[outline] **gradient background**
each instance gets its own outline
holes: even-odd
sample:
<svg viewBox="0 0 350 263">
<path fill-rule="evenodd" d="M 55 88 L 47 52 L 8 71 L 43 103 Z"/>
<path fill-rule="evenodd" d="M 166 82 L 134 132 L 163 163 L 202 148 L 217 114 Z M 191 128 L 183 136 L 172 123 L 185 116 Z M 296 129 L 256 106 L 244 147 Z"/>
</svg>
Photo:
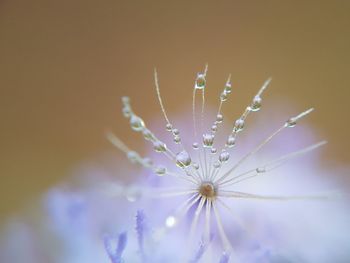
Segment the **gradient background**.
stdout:
<svg viewBox="0 0 350 263">
<path fill-rule="evenodd" d="M 229 73 L 233 74 L 234 92 L 224 110 L 232 120 L 240 113 L 266 78 L 272 76 L 273 82 L 264 105 L 277 100 L 294 104 L 298 111 L 313 105 L 318 111 L 307 119 L 320 136 L 330 141 L 323 159 L 331 165 L 347 165 L 350 160 L 349 124 L 350 76 L 350 1 L 257 1 L 100 1 L 76 0 L 46 1 L 34 0 L 30 1 L 2 0 L 0 4 L 0 118 L 1 124 L 0 135 L 0 220 L 13 213 L 50 186 L 67 178 L 78 164 L 112 150 L 102 135 L 105 127 L 111 127 L 132 146 L 137 147 L 139 142 L 131 141 L 130 131 L 120 112 L 120 96 L 127 95 L 132 96 L 134 108 L 148 121 L 160 114 L 153 87 L 153 67 L 157 65 L 165 104 L 169 113 L 178 112 L 191 102 L 191 91 L 196 72 L 202 70 L 205 63 L 209 62 L 209 104 L 216 105 L 217 97 Z M 344 182 L 349 183 L 349 179 L 344 177 Z"/>
</svg>

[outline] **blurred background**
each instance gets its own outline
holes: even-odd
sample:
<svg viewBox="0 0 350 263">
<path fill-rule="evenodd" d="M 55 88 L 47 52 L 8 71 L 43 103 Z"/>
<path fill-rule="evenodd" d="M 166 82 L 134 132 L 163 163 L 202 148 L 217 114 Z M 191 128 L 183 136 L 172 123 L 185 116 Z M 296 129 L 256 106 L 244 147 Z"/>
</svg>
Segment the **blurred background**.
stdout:
<svg viewBox="0 0 350 263">
<path fill-rule="evenodd" d="M 207 104 L 216 105 L 217 97 L 227 78 L 227 74 L 232 73 L 234 91 L 224 111 L 233 121 L 247 104 L 266 78 L 273 76 L 271 88 L 266 94 L 265 107 L 277 102 L 281 113 L 285 104 L 293 104 L 298 113 L 311 105 L 317 110 L 307 121 L 320 136 L 330 142 L 323 154 L 324 161 L 330 165 L 344 165 L 350 162 L 349 84 L 350 80 L 350 1 L 231 1 L 93 1 L 85 0 L 39 1 L 1 0 L 0 5 L 0 123 L 0 220 L 7 218 L 51 186 L 69 177 L 76 166 L 88 160 L 97 160 L 101 154 L 114 151 L 104 137 L 105 128 L 113 128 L 130 146 L 141 148 L 138 141 L 134 141 L 127 122 L 122 118 L 120 96 L 127 95 L 132 98 L 135 110 L 141 113 L 146 121 L 153 120 L 160 115 L 153 84 L 153 68 L 157 66 L 165 105 L 170 115 L 183 111 L 191 102 L 192 87 L 197 72 L 204 68 L 205 63 L 209 63 Z M 349 183 L 349 179 L 344 175 L 344 183 Z"/>
</svg>

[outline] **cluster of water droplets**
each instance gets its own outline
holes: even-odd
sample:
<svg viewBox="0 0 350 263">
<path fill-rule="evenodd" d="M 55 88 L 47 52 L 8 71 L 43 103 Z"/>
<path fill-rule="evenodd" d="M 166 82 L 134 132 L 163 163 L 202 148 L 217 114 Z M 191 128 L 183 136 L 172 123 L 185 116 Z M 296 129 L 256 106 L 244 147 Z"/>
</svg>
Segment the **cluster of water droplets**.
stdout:
<svg viewBox="0 0 350 263">
<path fill-rule="evenodd" d="M 227 100 L 229 96 L 232 92 L 232 88 L 231 77 L 229 76 L 225 84 L 224 88 L 219 97 L 220 103 L 219 109 L 214 122 L 211 127 L 210 132 L 204 133 L 202 136 L 202 144 L 203 148 L 208 149 L 212 155 L 216 155 L 218 152 L 217 148 L 214 147 L 214 143 L 216 132 L 218 131 L 219 125 L 223 123 L 223 116 L 221 112 L 221 108 L 223 103 Z M 224 149 L 219 153 L 218 161 L 214 162 L 213 167 L 218 169 L 221 165 L 221 163 L 226 163 L 231 155 Z M 197 89 L 203 89 L 205 86 L 205 74 L 198 74 L 195 87 Z M 192 146 L 194 150 L 199 150 L 199 144 L 195 142 Z"/>
<path fill-rule="evenodd" d="M 220 101 L 223 102 L 227 100 L 229 95 L 230 93 L 231 95 L 232 90 L 232 86 L 230 78 L 230 75 L 226 83 L 223 91 L 222 92 L 220 96 Z"/>
<path fill-rule="evenodd" d="M 122 111 L 124 116 L 128 119 L 131 129 L 141 134 L 145 140 L 152 143 L 154 151 L 163 154 L 173 162 L 174 164 L 185 172 L 182 176 L 186 177 L 185 179 L 197 184 L 204 180 L 212 180 L 217 184 L 231 183 L 235 178 L 227 178 L 236 167 L 237 163 L 225 173 L 219 175 L 220 168 L 225 164 L 229 162 L 230 156 L 229 149 L 235 145 L 237 136 L 244 128 L 247 117 L 251 112 L 256 112 L 261 109 L 262 101 L 262 94 L 269 84 L 272 79 L 268 79 L 253 98 L 251 102 L 245 109 L 243 113 L 233 124 L 232 130 L 228 136 L 226 142 L 222 148 L 218 150 L 215 146 L 215 137 L 220 126 L 224 119 L 221 110 L 223 104 L 232 92 L 232 85 L 230 77 L 226 81 L 224 88 L 219 97 L 220 105 L 215 120 L 209 130 L 203 133 L 201 139 L 201 143 L 195 142 L 192 145 L 192 149 L 198 153 L 198 160 L 200 164 L 193 160 L 182 144 L 180 131 L 171 124 L 167 116 L 163 106 L 159 91 L 158 83 L 156 77 L 156 85 L 159 101 L 166 121 L 165 130 L 172 134 L 174 143 L 178 146 L 178 151 L 174 152 L 148 128 L 147 128 L 143 119 L 134 113 L 131 107 L 129 97 L 122 97 L 123 106 Z M 130 149 L 112 133 L 107 133 L 108 139 L 117 147 L 126 154 L 130 161 L 150 169 L 159 176 L 170 175 L 181 177 L 181 175 L 175 173 L 168 171 L 168 167 L 154 163 L 150 158 L 141 156 L 137 152 Z M 276 131 L 264 141 L 255 149 L 238 162 L 238 165 L 248 157 L 255 153 L 271 140 L 275 136 L 284 129 L 296 126 L 297 121 L 314 110 L 311 108 L 287 120 L 282 127 Z M 206 85 L 206 78 L 207 66 L 203 73 L 198 73 L 195 81 L 194 92 L 194 102 L 197 89 L 202 92 L 203 97 L 202 112 L 202 118 L 204 110 L 204 93 Z M 138 187 L 128 187 L 125 191 L 125 195 L 129 201 L 134 201 L 143 193 Z M 265 173 L 270 167 L 265 166 L 254 169 L 257 174 Z M 204 165 L 201 159 L 201 153 L 203 152 L 198 150 L 203 150 Z M 207 154 L 210 154 L 209 165 L 207 163 Z M 193 114 L 195 111 L 195 105 L 193 102 Z M 272 165 L 279 165 L 281 162 L 277 162 Z M 196 122 L 194 113 L 194 128 Z M 195 131 L 196 140 L 198 141 L 197 134 Z M 201 174 L 197 171 L 201 167 Z M 220 178 L 215 178 L 218 174 Z"/>
<path fill-rule="evenodd" d="M 228 152 L 228 148 L 231 148 L 235 145 L 236 141 L 237 134 L 243 130 L 245 125 L 245 121 L 250 112 L 255 112 L 260 110 L 262 104 L 262 100 L 261 96 L 263 92 L 267 87 L 270 82 L 270 79 L 268 79 L 259 91 L 254 97 L 252 101 L 249 106 L 245 109 L 244 113 L 234 122 L 232 131 L 229 135 L 226 141 L 225 146 L 220 152 L 217 160 L 213 164 L 214 168 L 220 168 L 222 164 L 227 163 L 230 157 L 230 153 Z M 218 130 L 219 125 L 223 122 L 223 116 L 221 112 L 222 105 L 227 100 L 229 96 L 232 92 L 231 76 L 229 76 L 224 87 L 224 88 L 219 97 L 220 100 L 220 104 L 216 119 L 212 125 L 209 133 L 204 133 L 203 135 L 202 146 L 205 148 L 210 149 L 210 153 L 215 155 L 219 152 L 214 146 L 215 135 Z M 198 74 L 197 76 L 195 88 L 198 89 L 204 89 L 205 85 L 205 74 Z M 193 144 L 193 149 L 197 150 L 199 145 L 197 144 Z"/>
<path fill-rule="evenodd" d="M 191 160 L 192 161 L 190 156 L 184 148 L 179 152 L 175 155 L 176 165 L 181 168 L 185 168 L 189 166 L 191 164 Z M 177 128 L 173 128 L 173 125 L 169 123 L 167 123 L 166 126 L 166 130 L 172 133 L 173 137 L 173 140 L 175 144 L 181 144 L 181 141 L 180 132 Z"/>
<path fill-rule="evenodd" d="M 202 146 L 205 151 L 213 155 L 218 154 L 217 160 L 212 163 L 213 167 L 217 169 L 230 160 L 230 154 L 228 149 L 235 146 L 237 135 L 245 128 L 245 121 L 250 112 L 256 112 L 261 109 L 262 101 L 262 94 L 269 84 L 271 79 L 267 80 L 240 117 L 233 123 L 233 127 L 231 132 L 228 136 L 224 147 L 219 151 L 214 146 L 215 136 L 219 127 L 223 122 L 223 115 L 221 111 L 222 106 L 232 92 L 231 76 L 229 76 L 219 97 L 220 104 L 218 112 L 209 132 L 202 134 L 202 144 L 195 142 L 192 145 L 193 150 L 197 151 Z M 172 125 L 167 117 L 161 101 L 160 94 L 158 93 L 161 106 L 167 122 L 165 129 L 172 134 L 174 143 L 182 146 L 182 149 L 176 154 L 166 147 L 168 146 L 156 137 L 146 126 L 143 120 L 132 111 L 130 104 L 130 100 L 127 96 L 122 98 L 123 106 L 123 113 L 125 117 L 129 119 L 130 125 L 134 131 L 142 133 L 145 140 L 152 142 L 154 150 L 159 153 L 163 153 L 174 160 L 175 164 L 179 167 L 183 169 L 189 174 L 187 169 L 191 164 L 194 169 L 198 170 L 201 166 L 197 163 L 192 161 L 190 154 L 184 148 L 181 141 L 180 131 Z M 155 173 L 160 176 L 167 174 L 167 170 L 165 166 L 155 166 L 150 158 L 143 158 L 133 151 L 129 151 L 127 155 L 131 161 L 141 164 L 145 167 L 152 168 Z M 203 73 L 198 73 L 195 81 L 194 92 L 197 90 L 204 92 L 206 85 L 206 78 L 207 66 Z M 295 127 L 297 120 L 303 116 L 297 116 L 286 121 L 285 127 Z M 157 79 L 155 84 L 158 85 Z M 157 93 L 159 88 L 157 85 Z"/>
<path fill-rule="evenodd" d="M 235 145 L 237 136 L 244 128 L 246 119 L 249 113 L 260 111 L 262 103 L 262 94 L 269 84 L 272 79 L 268 79 L 263 85 L 240 117 L 234 122 L 232 130 L 227 139 L 223 148 L 219 151 L 214 146 L 215 137 L 218 130 L 219 125 L 223 123 L 223 117 L 221 110 L 223 104 L 232 92 L 231 76 L 229 76 L 219 97 L 220 103 L 219 109 L 216 118 L 211 127 L 210 131 L 202 134 L 202 144 L 195 142 L 192 145 L 193 150 L 197 151 L 202 147 L 205 153 L 209 152 L 209 154 L 218 155 L 216 160 L 211 164 L 216 170 L 224 164 L 228 162 L 230 158 L 229 148 L 231 148 Z M 122 110 L 125 117 L 129 120 L 131 129 L 143 135 L 144 139 L 151 142 L 155 151 L 164 154 L 175 162 L 177 166 L 185 170 L 187 175 L 191 174 L 188 169 L 191 165 L 197 171 L 200 167 L 199 163 L 193 161 L 190 155 L 185 149 L 182 144 L 179 130 L 172 125 L 166 115 L 160 96 L 158 86 L 157 90 L 160 102 L 166 121 L 165 129 L 172 134 L 174 143 L 183 147 L 179 152 L 174 153 L 169 149 L 165 143 L 157 138 L 154 133 L 147 128 L 142 118 L 136 115 L 133 111 L 130 105 L 130 100 L 127 96 L 122 98 L 123 106 Z M 160 165 L 154 165 L 150 158 L 142 158 L 136 151 L 125 150 L 130 162 L 139 163 L 145 167 L 150 168 L 159 176 L 167 174 L 167 167 Z M 195 81 L 194 92 L 200 89 L 203 93 L 206 86 L 206 78 L 207 66 L 203 73 L 198 73 Z M 299 119 L 310 112 L 312 109 L 290 119 L 285 123 L 284 127 L 294 127 Z"/>
<path fill-rule="evenodd" d="M 142 133 L 145 140 L 152 142 L 154 150 L 159 153 L 164 153 L 171 158 L 175 160 L 176 165 L 181 168 L 187 168 L 191 163 L 191 157 L 184 149 L 176 154 L 172 153 L 167 147 L 165 143 L 156 137 L 156 135 L 147 128 L 143 119 L 135 114 L 132 109 L 130 104 L 130 100 L 127 96 L 122 98 L 123 108 L 123 113 L 125 117 L 129 119 L 130 126 L 134 131 Z M 153 167 L 153 162 L 148 158 L 142 159 L 137 153 L 133 151 L 129 151 L 127 155 L 129 159 L 133 162 L 137 162 L 141 164 L 146 167 L 151 167 L 157 175 L 161 176 L 166 174 L 167 170 L 165 166 L 158 165 Z M 167 123 L 165 127 L 167 131 L 171 132 L 174 138 L 174 142 L 177 144 L 181 143 L 180 133 L 178 129 L 173 127 L 172 123 Z"/>
<path fill-rule="evenodd" d="M 189 235 L 189 241 L 194 233 L 197 226 L 200 214 L 205 212 L 205 225 L 210 226 L 210 212 L 214 213 L 222 242 L 225 250 L 231 251 L 231 245 L 224 232 L 220 217 L 217 211 L 217 201 L 224 197 L 233 198 L 249 198 L 281 200 L 294 197 L 279 197 L 265 196 L 231 191 L 227 187 L 265 173 L 279 166 L 292 157 L 305 153 L 324 144 L 323 142 L 317 144 L 299 151 L 288 154 L 259 167 L 253 169 L 237 175 L 237 167 L 260 150 L 284 129 L 294 127 L 300 119 L 311 112 L 312 108 L 290 118 L 269 136 L 225 171 L 220 169 L 230 161 L 230 148 L 235 146 L 237 135 L 244 130 L 247 117 L 250 113 L 260 111 L 262 104 L 262 94 L 272 79 L 267 80 L 253 98 L 240 117 L 234 121 L 232 129 L 229 133 L 224 145 L 217 149 L 215 139 L 220 126 L 224 119 L 221 110 L 223 103 L 227 101 L 229 96 L 232 92 L 232 84 L 229 76 L 222 91 L 219 96 L 219 108 L 214 122 L 205 132 L 203 127 L 206 78 L 207 66 L 203 73 L 198 73 L 195 82 L 193 93 L 193 121 L 195 141 L 192 145 L 192 149 L 199 155 L 194 162 L 182 143 L 180 131 L 172 125 L 167 116 L 160 95 L 156 70 L 155 72 L 156 86 L 159 102 L 166 121 L 165 130 L 171 134 L 175 145 L 167 145 L 154 134 L 151 130 L 147 128 L 143 119 L 134 113 L 130 105 L 130 100 L 127 96 L 122 98 L 124 116 L 128 119 L 131 129 L 141 134 L 145 140 L 151 142 L 155 152 L 163 154 L 173 162 L 174 166 L 182 169 L 181 173 L 174 173 L 168 170 L 170 168 L 163 165 L 155 165 L 150 158 L 141 156 L 136 152 L 131 150 L 113 134 L 107 134 L 108 139 L 116 146 L 127 155 L 129 160 L 151 170 L 159 176 L 168 175 L 187 180 L 192 184 L 190 189 L 186 187 L 175 190 L 163 188 L 159 192 L 154 188 L 142 188 L 131 185 L 120 190 L 130 202 L 134 202 L 142 196 L 161 197 L 184 195 L 189 195 L 189 199 L 172 215 L 166 218 L 165 223 L 166 228 L 172 228 L 193 205 L 197 204 Z M 200 137 L 196 129 L 196 115 L 195 98 L 197 90 L 202 93 L 202 109 Z M 210 228 L 205 230 L 205 240 L 210 237 Z M 211 187 L 208 191 L 207 185 Z M 174 146 L 177 150 L 173 151 Z"/>
<path fill-rule="evenodd" d="M 158 139 L 146 126 L 142 118 L 136 115 L 133 111 L 130 105 L 130 100 L 127 96 L 122 98 L 123 108 L 122 110 L 125 117 L 129 119 L 130 126 L 132 130 L 142 133 L 145 140 L 152 142 L 154 150 L 158 152 L 162 153 L 167 151 L 167 147 L 165 143 Z M 148 157 L 144 158 L 140 157 L 138 153 L 134 151 L 128 151 L 127 155 L 129 159 L 133 162 L 139 163 L 145 167 L 152 168 L 157 175 L 161 176 L 167 173 L 166 167 L 161 165 L 154 165 L 152 160 Z"/>
<path fill-rule="evenodd" d="M 236 141 L 236 138 L 239 132 L 243 131 L 245 124 L 246 119 L 250 112 L 256 112 L 260 110 L 262 105 L 262 98 L 261 96 L 263 92 L 267 87 L 272 79 L 268 79 L 263 85 L 261 89 L 259 91 L 254 97 L 250 105 L 247 107 L 243 113 L 234 123 L 232 131 L 228 138 L 226 142 L 226 148 L 230 148 L 234 146 Z"/>
</svg>

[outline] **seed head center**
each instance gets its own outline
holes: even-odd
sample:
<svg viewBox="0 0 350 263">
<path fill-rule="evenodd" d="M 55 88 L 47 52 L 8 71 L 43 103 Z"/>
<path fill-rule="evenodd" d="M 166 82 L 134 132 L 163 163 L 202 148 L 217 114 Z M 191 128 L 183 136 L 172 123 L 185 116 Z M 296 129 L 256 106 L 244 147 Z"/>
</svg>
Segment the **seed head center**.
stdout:
<svg viewBox="0 0 350 263">
<path fill-rule="evenodd" d="M 213 183 L 209 182 L 203 182 L 200 186 L 199 191 L 201 195 L 205 197 L 212 198 L 216 195 L 216 191 L 214 186 Z"/>
</svg>

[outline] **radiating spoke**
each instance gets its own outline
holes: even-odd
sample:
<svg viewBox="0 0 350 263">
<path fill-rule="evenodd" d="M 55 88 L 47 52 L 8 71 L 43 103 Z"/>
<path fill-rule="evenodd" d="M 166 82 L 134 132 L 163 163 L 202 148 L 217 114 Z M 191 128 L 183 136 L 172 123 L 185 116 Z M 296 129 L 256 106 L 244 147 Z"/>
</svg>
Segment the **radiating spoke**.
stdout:
<svg viewBox="0 0 350 263">
<path fill-rule="evenodd" d="M 189 236 L 189 240 L 188 238 L 189 243 L 188 248 L 191 248 L 193 243 L 195 234 L 197 227 L 200 214 L 203 208 L 204 204 L 206 200 L 206 198 L 205 197 L 201 197 L 201 198 L 198 205 L 197 209 L 195 211 L 194 217 L 193 217 L 190 229 Z"/>
<path fill-rule="evenodd" d="M 211 203 L 209 199 L 207 199 L 206 201 L 206 205 L 205 222 L 205 243 L 209 243 L 210 238 L 211 220 Z"/>
<path fill-rule="evenodd" d="M 282 165 L 286 162 L 292 159 L 307 153 L 316 149 L 326 144 L 328 142 L 324 141 L 315 144 L 307 147 L 303 149 L 293 152 L 278 158 L 267 163 L 259 167 L 245 172 L 225 181 L 220 184 L 222 186 L 230 186 L 232 185 L 267 173 L 267 172 L 277 168 Z"/>
<path fill-rule="evenodd" d="M 274 200 L 279 201 L 300 200 L 325 200 L 330 198 L 332 196 L 328 195 L 302 195 L 282 196 L 264 195 L 260 195 L 247 193 L 232 191 L 220 191 L 220 192 L 219 196 L 231 198 L 255 199 L 260 200 Z"/>
<path fill-rule="evenodd" d="M 233 252 L 233 250 L 230 242 L 228 239 L 224 229 L 223 226 L 220 215 L 218 212 L 215 202 L 212 202 L 212 206 L 213 206 L 214 213 L 216 220 L 219 233 L 220 238 L 222 242 L 225 252 Z"/>
<path fill-rule="evenodd" d="M 303 112 L 296 116 L 289 119 L 284 125 L 279 128 L 274 132 L 267 138 L 264 140 L 255 148 L 241 159 L 227 172 L 216 181 L 216 183 L 220 183 L 221 182 L 229 176 L 231 175 L 234 170 L 235 170 L 243 163 L 248 159 L 255 154 L 274 138 L 285 129 L 289 127 L 294 127 L 299 120 L 313 111 L 313 107 Z"/>
<path fill-rule="evenodd" d="M 197 189 L 189 190 L 184 190 L 164 192 L 156 190 L 157 189 L 149 189 L 148 192 L 147 196 L 148 196 L 152 198 L 160 198 L 173 197 L 185 195 L 196 193 L 199 191 Z"/>
<path fill-rule="evenodd" d="M 234 212 L 224 201 L 219 198 L 215 199 L 227 210 L 234 219 L 234 220 L 239 226 L 240 227 L 247 233 L 252 237 L 253 237 L 253 235 L 250 229 L 248 229 L 242 221 L 242 219 L 241 221 L 238 215 L 234 213 Z"/>
</svg>

